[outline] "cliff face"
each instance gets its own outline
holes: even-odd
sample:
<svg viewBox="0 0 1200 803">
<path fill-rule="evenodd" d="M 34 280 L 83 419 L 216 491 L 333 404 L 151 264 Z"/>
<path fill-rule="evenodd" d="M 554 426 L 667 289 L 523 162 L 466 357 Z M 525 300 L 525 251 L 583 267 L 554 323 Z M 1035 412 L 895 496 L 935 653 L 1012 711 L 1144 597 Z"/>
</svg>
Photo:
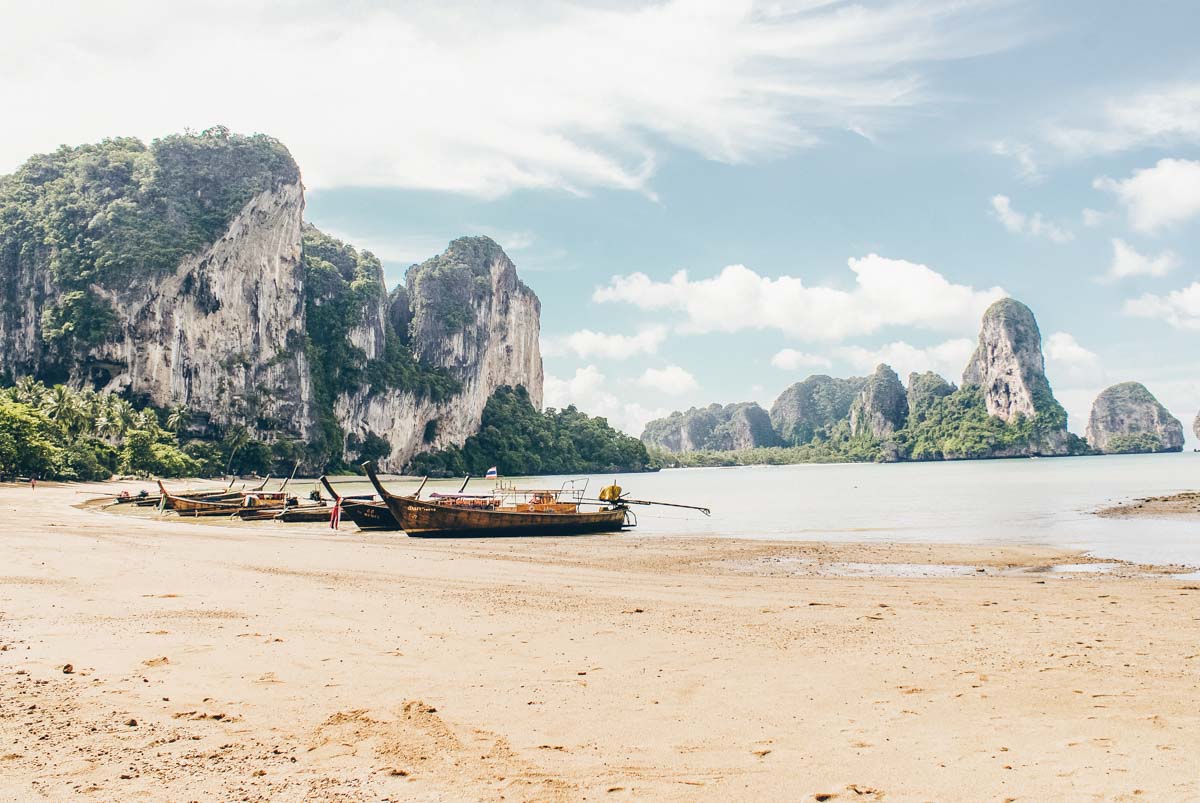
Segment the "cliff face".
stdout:
<svg viewBox="0 0 1200 803">
<path fill-rule="evenodd" d="M 1027 419 L 1042 417 L 1044 425 L 1053 419 L 1054 425 L 1044 427 L 1030 439 L 1028 446 L 1015 447 L 995 456 L 1011 456 L 1021 454 L 1067 454 L 1066 414 L 1054 398 L 1046 377 L 1039 329 L 1032 312 L 1025 304 L 1007 297 L 995 303 L 984 313 L 978 345 L 963 374 L 962 383 L 982 388 L 987 413 L 1008 423 L 1019 415 Z"/>
<path fill-rule="evenodd" d="M 29 376 L 122 393 L 162 408 L 186 404 L 195 429 L 219 436 L 229 425 L 245 425 L 257 438 L 303 440 L 315 465 L 339 456 L 355 461 L 368 451 L 387 470 L 398 470 L 419 450 L 459 445 L 477 430 L 487 399 L 502 385 L 525 385 L 533 404 L 540 406 L 544 387 L 539 342 L 540 305 L 499 246 L 487 238 L 456 239 L 444 254 L 408 271 L 407 285 L 387 294 L 380 260 L 303 225 L 304 196 L 298 168 L 282 144 L 266 136 L 243 137 L 220 128 L 157 140 L 148 146 L 135 139 L 116 139 L 33 157 L 14 174 L 0 178 L 0 380 Z"/>
<path fill-rule="evenodd" d="M 209 414 L 216 424 L 250 421 L 283 435 L 307 438 L 312 422 L 308 367 L 303 349 L 304 329 L 300 231 L 304 201 L 299 182 L 255 196 L 234 219 L 221 239 L 200 253 L 185 259 L 174 273 L 163 280 L 118 291 L 101 290 L 118 314 L 119 336 L 88 351 L 88 362 L 74 364 L 75 381 L 96 380 L 101 370 L 110 372 L 104 390 L 129 392 L 164 407 L 179 403 Z M 91 378 L 78 375 L 90 363 Z"/>
<path fill-rule="evenodd" d="M 826 435 L 839 423 L 848 417 L 851 405 L 866 385 L 866 379 L 858 377 L 843 379 L 822 375 L 814 375 L 787 388 L 775 401 L 770 412 L 770 419 L 778 435 L 787 443 L 797 445 L 809 443 L 816 434 Z"/>
<path fill-rule="evenodd" d="M 1086 439 L 1091 447 L 1106 453 L 1181 451 L 1184 443 L 1182 424 L 1142 385 L 1136 382 L 1124 382 L 1106 389 L 1098 396 L 1093 405 L 1086 432 Z"/>
<path fill-rule="evenodd" d="M 447 400 L 428 399 L 410 390 L 363 387 L 337 396 L 334 413 L 349 441 L 374 436 L 386 438 L 391 451 L 379 461 L 383 470 L 399 470 L 417 451 L 459 446 L 478 429 L 486 401 L 498 387 L 524 385 L 534 405 L 540 407 L 543 394 L 543 372 L 540 351 L 540 303 L 535 294 L 518 279 L 515 267 L 497 244 L 484 236 L 453 241 L 445 253 L 410 269 L 403 292 L 394 292 L 389 302 L 370 311 L 390 318 L 393 324 L 406 321 L 410 339 L 407 345 L 421 362 L 443 368 L 462 385 L 460 393 Z"/>
<path fill-rule="evenodd" d="M 880 364 L 872 376 L 867 378 L 865 386 L 853 403 L 849 412 L 851 434 L 855 436 L 866 434 L 880 440 L 889 438 L 905 425 L 909 411 L 907 393 L 897 374 L 887 364 Z"/>
<path fill-rule="evenodd" d="M 162 408 L 183 403 L 218 425 L 251 420 L 289 436 L 307 437 L 312 423 L 308 368 L 304 353 L 303 272 L 301 265 L 300 231 L 304 201 L 299 181 L 256 194 L 234 218 L 216 241 L 184 259 L 169 273 L 137 278 L 122 284 L 93 282 L 83 292 L 57 286 L 52 280 L 50 250 L 36 249 L 34 258 L 18 261 L 17 270 L 6 271 L 5 282 L 23 302 L 0 313 L 0 370 L 15 375 L 49 375 L 70 382 L 143 398 Z M 67 356 L 48 344 L 44 335 L 46 315 L 84 292 L 87 307 L 67 307 L 80 326 L 88 314 L 110 319 L 97 343 L 77 340 Z"/>
<path fill-rule="evenodd" d="M 676 412 L 667 417 L 649 422 L 641 437 L 643 442 L 675 453 L 710 450 L 727 451 L 779 445 L 780 441 L 773 430 L 767 412 L 756 403 L 746 402 L 723 406 L 714 404 L 704 408 L 693 408 L 685 412 Z"/>
</svg>

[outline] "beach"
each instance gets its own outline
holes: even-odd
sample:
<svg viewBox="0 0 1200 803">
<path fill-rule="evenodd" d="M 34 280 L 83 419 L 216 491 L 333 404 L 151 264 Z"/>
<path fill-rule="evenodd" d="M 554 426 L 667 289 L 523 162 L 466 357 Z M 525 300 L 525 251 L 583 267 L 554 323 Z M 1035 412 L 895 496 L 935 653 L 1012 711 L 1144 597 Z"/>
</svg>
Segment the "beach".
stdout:
<svg viewBox="0 0 1200 803">
<path fill-rule="evenodd" d="M 1183 800 L 1200 798 L 1200 580 L 1174 576 L 1165 568 L 1116 563 L 1098 573 L 1095 558 L 1051 547 L 904 543 L 831 543 L 629 534 L 544 539 L 422 540 L 313 525 L 225 524 L 128 515 L 80 505 L 90 496 L 145 484 L 0 486 L 0 796 L 6 799 L 489 800 Z"/>
</svg>

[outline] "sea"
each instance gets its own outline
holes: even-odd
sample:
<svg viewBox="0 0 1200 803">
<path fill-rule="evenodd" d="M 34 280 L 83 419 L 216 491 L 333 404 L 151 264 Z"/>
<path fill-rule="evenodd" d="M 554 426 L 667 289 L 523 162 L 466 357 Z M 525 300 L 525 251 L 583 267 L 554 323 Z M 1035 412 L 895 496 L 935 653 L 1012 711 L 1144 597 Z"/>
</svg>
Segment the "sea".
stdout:
<svg viewBox="0 0 1200 803">
<path fill-rule="evenodd" d="M 1140 497 L 1200 489 L 1200 452 L 1166 454 L 879 464 L 820 464 L 680 469 L 640 474 L 501 478 L 523 487 L 558 488 L 573 480 L 593 498 L 603 486 L 616 482 L 633 498 L 710 507 L 711 514 L 665 507 L 634 507 L 639 525 L 630 534 L 687 537 L 728 537 L 837 542 L 856 541 L 1036 545 L 1083 550 L 1094 556 L 1154 565 L 1179 564 L 1200 572 L 1200 522 L 1166 518 L 1103 518 L 1094 514 L 1101 508 Z M 458 490 L 463 480 L 429 482 L 424 492 Z M 416 487 L 412 478 L 394 478 L 388 484 L 399 493 Z M 475 478 L 466 492 L 488 492 L 495 481 Z M 356 490 L 362 478 L 344 478 Z"/>
</svg>

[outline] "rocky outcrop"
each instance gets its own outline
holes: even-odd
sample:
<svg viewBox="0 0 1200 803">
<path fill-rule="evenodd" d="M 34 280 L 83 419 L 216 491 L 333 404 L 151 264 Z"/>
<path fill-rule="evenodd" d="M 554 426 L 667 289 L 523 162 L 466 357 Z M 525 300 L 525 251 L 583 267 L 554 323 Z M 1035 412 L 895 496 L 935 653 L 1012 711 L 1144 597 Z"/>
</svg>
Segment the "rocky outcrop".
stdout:
<svg viewBox="0 0 1200 803">
<path fill-rule="evenodd" d="M 242 421 L 289 436 L 307 438 L 312 422 L 308 367 L 304 352 L 304 301 L 300 238 L 304 197 L 299 181 L 257 195 L 234 217 L 219 240 L 186 258 L 169 275 L 137 279 L 120 286 L 95 284 L 89 289 L 94 298 L 109 304 L 116 319 L 102 342 L 82 347 L 63 368 L 66 381 L 144 399 L 162 408 L 182 403 L 219 426 Z M 2 365 L 18 374 L 25 372 L 40 375 L 55 370 L 38 329 L 43 312 L 65 296 L 50 283 L 47 265 L 31 264 L 15 278 L 15 283 L 34 288 L 19 316 L 0 321 L 0 337 L 6 347 Z"/>
<path fill-rule="evenodd" d="M 418 451 L 458 446 L 477 431 L 487 399 L 502 385 L 525 386 L 535 407 L 542 405 L 543 371 L 540 350 L 540 303 L 536 295 L 518 279 L 515 267 L 499 245 L 484 236 L 456 239 L 443 254 L 410 269 L 403 292 L 394 291 L 387 305 L 380 305 L 379 314 L 391 316 L 391 322 L 408 321 L 409 347 L 421 362 L 446 369 L 461 385 L 461 391 L 450 400 L 435 401 L 410 390 L 361 388 L 339 396 L 333 409 L 349 443 L 372 435 L 386 439 L 392 451 L 378 462 L 386 470 L 398 470 Z"/>
<path fill-rule="evenodd" d="M 1181 451 L 1184 443 L 1182 424 L 1141 384 L 1136 382 L 1124 382 L 1108 388 L 1100 393 L 1093 404 L 1086 432 L 1086 439 L 1092 448 L 1105 453 Z"/>
<path fill-rule="evenodd" d="M 478 429 L 487 400 L 499 387 L 524 385 L 534 406 L 542 404 L 543 378 L 539 344 L 540 303 L 498 244 L 484 237 L 456 239 L 445 253 L 409 270 L 405 285 L 387 293 L 380 261 L 303 224 L 304 194 L 298 166 L 281 143 L 260 135 L 245 137 L 218 128 L 144 143 L 125 137 L 33 157 L 16 174 L 0 178 L 0 382 L 26 376 L 115 392 L 161 408 L 184 405 L 191 409 L 192 435 L 220 436 L 230 425 L 245 425 L 255 439 L 303 441 L 316 466 L 340 456 L 350 461 L 369 451 L 386 470 L 397 471 L 419 450 L 460 445 Z"/>
<path fill-rule="evenodd" d="M 851 436 L 867 435 L 879 440 L 888 439 L 906 424 L 909 411 L 907 393 L 898 376 L 891 367 L 881 363 L 867 380 L 863 389 L 852 404 L 849 414 Z"/>
<path fill-rule="evenodd" d="M 964 371 L 962 379 L 964 385 L 979 386 L 982 390 L 987 413 L 1006 422 L 1012 421 L 1019 416 L 1025 419 L 1042 419 L 1027 444 L 1006 448 L 1002 456 L 1067 454 L 1066 414 L 1054 398 L 1046 376 L 1039 329 L 1031 309 L 1015 299 L 1005 298 L 992 304 L 984 314 L 977 348 Z"/>
<path fill-rule="evenodd" d="M 776 433 L 788 444 L 799 445 L 810 443 L 817 435 L 825 437 L 841 422 L 847 419 L 852 404 L 867 383 L 865 378 L 855 377 L 844 379 L 821 375 L 814 375 L 785 389 L 771 406 L 770 419 Z"/>
<path fill-rule="evenodd" d="M 907 391 L 908 413 L 908 420 L 914 424 L 924 421 L 939 399 L 949 395 L 955 391 L 955 386 L 933 371 L 927 371 L 923 373 L 910 372 Z"/>
<path fill-rule="evenodd" d="M 780 441 L 772 427 L 768 414 L 757 403 L 746 402 L 722 406 L 716 403 L 704 408 L 692 408 L 685 412 L 674 412 L 670 416 L 649 422 L 641 436 L 642 442 L 676 453 L 708 450 L 727 451 L 779 445 Z"/>
</svg>

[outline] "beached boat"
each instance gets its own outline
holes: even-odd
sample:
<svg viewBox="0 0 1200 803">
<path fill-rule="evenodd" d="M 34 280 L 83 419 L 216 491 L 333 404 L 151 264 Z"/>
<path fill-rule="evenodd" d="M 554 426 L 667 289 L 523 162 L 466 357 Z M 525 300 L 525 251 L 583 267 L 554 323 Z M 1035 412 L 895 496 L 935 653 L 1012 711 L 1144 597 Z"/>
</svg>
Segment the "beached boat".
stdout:
<svg viewBox="0 0 1200 803">
<path fill-rule="evenodd" d="M 371 463 L 363 465 L 372 483 L 406 534 L 416 537 L 456 537 L 547 535 L 571 535 L 617 531 L 636 522 L 621 500 L 600 502 L 600 510 L 581 511 L 585 489 L 570 488 L 525 490 L 512 487 L 498 487 L 496 493 L 486 495 L 440 494 L 423 501 L 418 495 L 404 496 L 389 492 L 381 483 Z"/>
<path fill-rule="evenodd" d="M 239 492 L 231 498 L 195 498 L 189 498 L 170 494 L 160 480 L 158 483 L 164 508 L 173 510 L 181 516 L 232 516 L 248 510 L 268 510 L 281 511 L 286 505 L 288 497 L 286 491 L 253 491 Z"/>
<path fill-rule="evenodd" d="M 397 531 L 402 529 L 386 503 L 363 497 L 344 497 L 337 492 L 327 478 L 323 476 L 320 481 L 339 506 L 339 517 L 349 520 L 362 530 L 374 530 Z"/>
<path fill-rule="evenodd" d="M 329 522 L 333 509 L 331 505 L 319 504 L 296 506 L 289 507 L 280 512 L 274 514 L 273 518 L 278 521 L 289 523 L 314 522 Z"/>
</svg>

